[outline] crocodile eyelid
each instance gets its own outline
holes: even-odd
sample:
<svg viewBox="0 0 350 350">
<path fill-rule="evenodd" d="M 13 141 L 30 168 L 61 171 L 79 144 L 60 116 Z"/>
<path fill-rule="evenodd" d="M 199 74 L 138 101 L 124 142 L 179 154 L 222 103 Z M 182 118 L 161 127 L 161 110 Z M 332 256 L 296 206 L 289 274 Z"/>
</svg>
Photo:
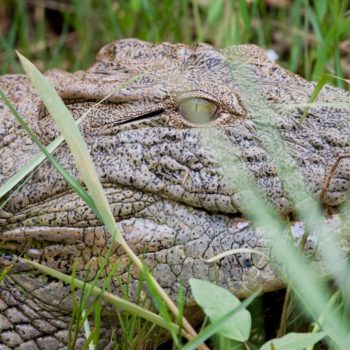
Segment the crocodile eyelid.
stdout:
<svg viewBox="0 0 350 350">
<path fill-rule="evenodd" d="M 239 118 L 246 116 L 246 113 L 243 107 L 240 103 L 234 91 L 228 90 L 224 93 L 219 94 L 215 94 L 216 90 L 214 86 L 213 86 L 210 93 L 206 90 L 196 89 L 186 91 L 178 92 L 175 98 L 175 102 L 179 108 L 182 101 L 192 98 L 203 99 L 208 101 L 218 106 L 217 112 L 215 116 L 210 123 L 206 124 L 202 124 L 202 126 L 209 126 L 212 122 L 216 123 L 221 116 L 223 112 L 227 112 L 232 114 Z M 190 123 L 189 119 L 184 118 L 186 124 L 192 126 L 196 126 L 196 123 Z"/>
<path fill-rule="evenodd" d="M 189 90 L 191 91 L 182 92 L 182 93 L 178 95 L 177 100 L 178 98 L 178 104 L 187 99 L 189 99 L 194 98 L 207 100 L 219 106 L 220 105 L 220 101 L 213 95 L 212 94 L 202 90 Z"/>
</svg>

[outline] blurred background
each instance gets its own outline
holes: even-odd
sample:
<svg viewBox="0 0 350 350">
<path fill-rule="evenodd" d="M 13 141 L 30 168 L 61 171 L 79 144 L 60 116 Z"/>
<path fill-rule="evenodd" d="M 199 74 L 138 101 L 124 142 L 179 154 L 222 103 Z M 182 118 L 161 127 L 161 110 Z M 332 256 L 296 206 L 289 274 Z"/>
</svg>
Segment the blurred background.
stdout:
<svg viewBox="0 0 350 350">
<path fill-rule="evenodd" d="M 320 80 L 325 73 L 330 73 L 342 78 L 350 77 L 349 53 L 350 49 L 350 13 L 348 0 L 180 0 L 56 0 L 0 0 L 0 73 L 16 73 L 21 71 L 13 49 L 18 50 L 43 70 L 55 67 L 71 71 L 87 68 L 93 61 L 96 53 L 104 44 L 118 39 L 133 37 L 154 42 L 166 41 L 187 43 L 206 42 L 220 48 L 242 43 L 254 43 L 266 49 L 279 63 L 309 79 Z M 333 84 L 347 88 L 348 84 L 340 79 L 334 79 Z"/>
</svg>

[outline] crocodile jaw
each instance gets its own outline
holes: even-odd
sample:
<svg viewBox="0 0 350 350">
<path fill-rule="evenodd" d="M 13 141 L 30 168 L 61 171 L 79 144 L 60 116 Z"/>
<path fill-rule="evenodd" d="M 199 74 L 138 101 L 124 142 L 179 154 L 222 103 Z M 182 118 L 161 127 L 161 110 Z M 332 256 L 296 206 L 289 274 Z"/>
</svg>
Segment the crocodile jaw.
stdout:
<svg viewBox="0 0 350 350">
<path fill-rule="evenodd" d="M 192 304 L 188 280 L 192 277 L 209 280 L 229 289 L 239 297 L 245 297 L 259 287 L 266 291 L 276 290 L 284 285 L 275 269 L 273 260 L 270 256 L 270 243 L 264 234 L 242 217 L 211 213 L 153 195 L 126 190 L 109 188 L 107 192 L 109 199 L 129 195 L 129 201 L 142 197 L 143 203 L 147 203 L 130 217 L 121 215 L 121 209 L 119 205 L 118 227 L 131 249 L 145 261 L 163 288 L 176 300 L 179 284 L 184 285 L 188 305 Z M 92 280 L 103 263 L 102 257 L 106 256 L 108 252 L 112 253 L 106 271 L 109 271 L 114 263 L 118 262 L 118 270 L 123 283 L 131 283 L 132 294 L 136 293 L 139 274 L 136 269 L 132 269 L 130 282 L 128 274 L 130 261 L 120 246 L 112 241 L 111 237 L 92 215 L 91 221 L 75 221 L 74 226 L 56 225 L 53 216 L 62 220 L 67 212 L 54 213 L 51 221 L 43 222 L 32 207 L 30 211 L 33 216 L 27 219 L 24 212 L 12 217 L 0 236 L 0 246 L 8 252 L 2 255 L 0 262 L 4 267 L 14 261 L 16 256 L 22 256 L 36 261 L 70 275 L 75 262 L 77 277 L 83 280 Z M 50 294 L 53 289 L 49 278 L 33 272 L 31 267 L 22 262 L 17 262 L 8 274 L 16 283 L 32 293 L 34 297 L 49 305 L 54 301 L 62 308 L 68 311 L 71 305 L 70 290 L 62 290 L 62 296 Z M 226 251 L 239 248 L 249 249 L 258 253 L 246 252 L 229 255 L 213 263 L 208 263 L 207 260 Z M 315 261 L 319 260 L 315 251 L 317 244 L 316 236 L 310 234 L 304 250 L 312 256 Z M 291 225 L 291 231 L 296 245 L 304 234 L 303 223 L 295 222 Z M 335 227 L 331 231 L 339 237 L 341 230 L 339 217 L 335 216 L 328 221 Z M 85 208 L 85 216 L 90 212 L 77 197 L 71 193 L 76 208 Z M 112 288 L 117 294 L 121 288 L 116 283 Z M 45 208 L 50 212 L 49 201 Z M 117 209 L 112 203 L 112 208 Z"/>
</svg>

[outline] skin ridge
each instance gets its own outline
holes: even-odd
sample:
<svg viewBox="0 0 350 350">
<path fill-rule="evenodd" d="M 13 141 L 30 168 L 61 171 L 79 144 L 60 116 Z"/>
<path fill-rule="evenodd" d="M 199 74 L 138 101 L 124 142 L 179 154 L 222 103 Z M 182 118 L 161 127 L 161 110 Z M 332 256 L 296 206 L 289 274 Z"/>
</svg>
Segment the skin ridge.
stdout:
<svg viewBox="0 0 350 350">
<path fill-rule="evenodd" d="M 87 117 L 80 127 L 97 168 L 118 225 L 130 246 L 144 259 L 163 288 L 176 300 L 179 285 L 184 284 L 188 311 L 195 308 L 188 282 L 191 277 L 207 279 L 227 288 L 243 298 L 259 286 L 268 292 L 284 286 L 270 261 L 257 254 L 243 253 L 228 256 L 214 264 L 208 264 L 205 260 L 226 250 L 238 248 L 256 249 L 269 255 L 269 246 L 263 234 L 241 215 L 241 195 L 226 181 L 222 167 L 203 135 L 203 130 L 210 130 L 207 125 L 197 125 L 179 112 L 183 99 L 194 98 L 206 101 L 217 114 L 209 125 L 221 133 L 226 141 L 225 152 L 228 157 L 242 163 L 267 203 L 284 216 L 294 216 L 294 206 L 274 163 L 257 131 L 257 126 L 267 121 L 249 113 L 249 93 L 261 99 L 265 109 L 271 112 L 271 127 L 276 128 L 312 196 L 318 200 L 328 174 L 337 157 L 350 152 L 349 127 L 350 114 L 346 105 L 350 93 L 326 85 L 303 123 L 299 123 L 315 85 L 288 71 L 266 58 L 263 50 L 253 45 L 245 45 L 219 50 L 205 44 L 190 46 L 179 44 L 152 44 L 129 38 L 109 44 L 101 49 L 91 69 L 71 73 L 55 70 L 47 72 L 47 76 L 67 104 L 74 117 L 78 118 L 96 102 L 111 94 L 107 101 Z M 106 255 L 110 248 L 111 238 L 89 208 L 68 187 L 59 174 L 48 164 L 44 164 L 8 202 L 0 215 L 0 255 L 0 267 L 8 266 L 19 254 L 66 273 L 71 273 L 73 261 L 77 262 L 77 277 L 92 281 L 101 263 L 98 257 Z M 0 286 L 0 349 L 64 349 L 67 344 L 67 331 L 72 304 L 69 286 L 34 271 L 23 263 L 16 262 Z M 56 127 L 26 78 L 21 75 L 0 76 L 0 86 L 42 142 L 49 144 L 58 134 Z M 38 152 L 37 148 L 18 126 L 14 118 L 0 101 L 0 186 Z M 322 200 L 322 205 L 334 210 L 345 201 L 350 184 L 350 159 L 344 158 L 337 167 Z M 122 285 L 128 282 L 129 260 L 119 246 L 113 246 L 110 266 L 118 260 Z M 60 163 L 81 181 L 81 177 L 67 148 L 64 144 L 55 155 Z M 108 320 L 109 311 L 107 304 L 104 308 L 103 330 L 98 348 L 105 348 L 110 342 L 112 329 L 119 327 Z M 302 238 L 303 225 L 296 220 L 291 228 L 296 242 Z M 138 272 L 131 269 L 130 293 L 133 298 L 137 290 Z M 116 87 L 135 76 L 139 76 L 130 85 L 111 95 Z M 311 234 L 306 245 L 306 252 L 312 255 L 316 244 Z M 110 287 L 117 294 L 121 287 L 114 281 Z M 84 337 L 79 334 L 77 349 L 82 345 Z M 239 71 L 247 68 L 246 82 Z"/>
</svg>

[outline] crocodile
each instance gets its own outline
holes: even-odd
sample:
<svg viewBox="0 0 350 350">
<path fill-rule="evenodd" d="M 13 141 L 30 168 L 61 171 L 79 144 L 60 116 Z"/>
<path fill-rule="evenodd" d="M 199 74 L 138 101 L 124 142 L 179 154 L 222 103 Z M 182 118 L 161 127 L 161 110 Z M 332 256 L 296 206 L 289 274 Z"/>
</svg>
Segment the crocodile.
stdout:
<svg viewBox="0 0 350 350">
<path fill-rule="evenodd" d="M 127 38 L 104 46 L 97 55 L 95 62 L 88 70 L 71 73 L 53 69 L 46 73 L 76 120 L 93 107 L 80 126 L 104 188 L 118 226 L 130 247 L 143 258 L 162 287 L 176 300 L 179 286 L 183 285 L 187 301 L 186 308 L 196 307 L 189 289 L 189 278 L 194 277 L 216 282 L 243 299 L 259 286 L 266 292 L 282 288 L 284 284 L 272 263 L 262 255 L 246 252 L 228 255 L 216 263 L 207 263 L 207 259 L 230 249 L 247 248 L 269 252 L 269 245 L 263 231 L 256 228 L 246 215 L 240 191 L 231 186 L 213 147 L 217 132 L 224 140 L 224 157 L 240 162 L 265 202 L 281 216 L 294 220 L 292 231 L 297 241 L 301 239 L 304 227 L 297 219 L 294 202 L 257 127 L 266 110 L 256 114 L 248 107 L 249 101 L 259 101 L 268 107 L 270 119 L 311 196 L 334 213 L 345 200 L 350 184 L 350 158 L 343 157 L 334 169 L 335 160 L 350 152 L 348 92 L 328 85 L 324 87 L 304 118 L 304 110 L 316 85 L 285 69 L 267 58 L 263 50 L 253 45 L 241 45 L 221 50 L 206 44 L 187 45 L 165 43 L 155 44 Z M 128 283 L 131 295 L 137 289 L 139 275 L 120 246 L 116 244 L 99 220 L 49 163 L 44 163 L 7 200 L 0 212 L 0 267 L 12 266 L 0 286 L 0 349 L 66 349 L 72 304 L 71 287 L 39 272 L 18 257 L 34 260 L 69 275 L 75 262 L 75 275 L 82 280 L 93 280 L 101 264 L 101 256 L 111 253 L 106 270 L 117 261 L 119 281 L 112 279 L 110 288 L 113 293 L 120 292 L 120 283 Z M 59 131 L 25 75 L 5 75 L 0 78 L 0 87 L 42 142 L 47 145 L 59 135 Z M 4 104 L 0 101 L 0 186 L 4 183 L 40 151 L 16 121 Z M 54 155 L 60 163 L 82 183 L 81 176 L 67 147 L 64 143 Z M 112 309 L 105 305 L 103 311 L 103 324 L 98 348 L 108 347 L 114 322 L 111 318 Z M 81 347 L 85 339 L 83 333 L 77 338 L 76 347 Z M 314 249 L 311 237 L 308 241 L 309 251 Z M 95 103 L 105 98 L 104 102 L 95 107 Z"/>
</svg>

